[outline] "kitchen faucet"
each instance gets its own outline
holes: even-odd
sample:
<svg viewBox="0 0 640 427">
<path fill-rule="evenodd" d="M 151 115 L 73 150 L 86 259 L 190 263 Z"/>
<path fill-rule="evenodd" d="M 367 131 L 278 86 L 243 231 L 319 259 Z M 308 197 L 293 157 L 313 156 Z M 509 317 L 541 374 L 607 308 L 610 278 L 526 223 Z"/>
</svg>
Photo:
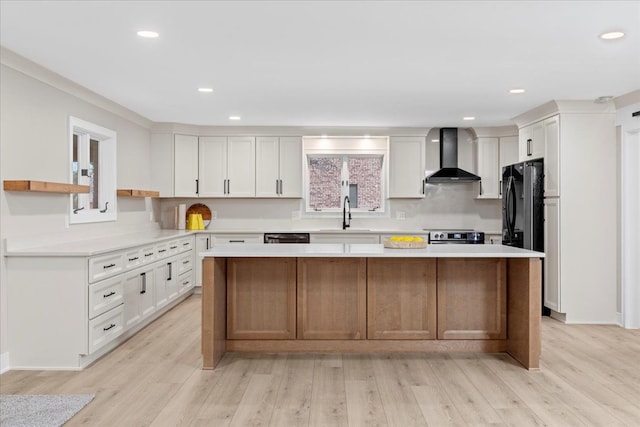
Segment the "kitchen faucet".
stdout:
<svg viewBox="0 0 640 427">
<path fill-rule="evenodd" d="M 348 196 L 345 196 L 343 203 L 343 222 L 342 229 L 346 231 L 346 228 L 350 227 L 351 215 L 351 211 L 350 200 Z M 349 207 L 348 212 L 348 224 L 347 221 L 347 211 L 346 207 L 348 203 Z"/>
</svg>

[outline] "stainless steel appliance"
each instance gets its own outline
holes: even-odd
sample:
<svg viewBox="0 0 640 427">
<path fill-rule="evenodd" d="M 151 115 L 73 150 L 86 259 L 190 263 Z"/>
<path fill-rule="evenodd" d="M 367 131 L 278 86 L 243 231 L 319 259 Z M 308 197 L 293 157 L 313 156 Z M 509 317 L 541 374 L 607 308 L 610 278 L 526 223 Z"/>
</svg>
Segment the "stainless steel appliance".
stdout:
<svg viewBox="0 0 640 427">
<path fill-rule="evenodd" d="M 264 243 L 274 244 L 285 243 L 310 243 L 310 233 L 293 233 L 288 232 L 284 233 L 264 233 Z"/>
<path fill-rule="evenodd" d="M 484 244 L 484 232 L 482 232 L 471 230 L 429 230 L 429 244 Z"/>
<path fill-rule="evenodd" d="M 544 252 L 544 175 L 543 160 L 539 159 L 515 164 L 503 167 L 502 180 L 502 213 L 503 219 L 502 244 L 536 251 Z M 550 315 L 550 310 L 544 306 L 544 285 L 542 291 L 542 315 Z M 544 272 L 541 279 L 544 280 Z"/>
<path fill-rule="evenodd" d="M 502 180 L 502 214 L 503 218 L 502 241 L 504 245 L 544 252 L 544 229 L 543 160 L 532 160 L 503 167 Z"/>
</svg>

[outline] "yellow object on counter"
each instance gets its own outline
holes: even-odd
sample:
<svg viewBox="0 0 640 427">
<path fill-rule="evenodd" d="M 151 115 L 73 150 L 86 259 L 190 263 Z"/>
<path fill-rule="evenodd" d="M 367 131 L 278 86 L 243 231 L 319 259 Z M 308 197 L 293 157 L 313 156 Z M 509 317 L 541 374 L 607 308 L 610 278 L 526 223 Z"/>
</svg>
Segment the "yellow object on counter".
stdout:
<svg viewBox="0 0 640 427">
<path fill-rule="evenodd" d="M 425 240 L 421 237 L 411 236 L 391 236 L 389 240 L 395 242 L 422 242 Z"/>
<path fill-rule="evenodd" d="M 187 220 L 186 229 L 191 230 L 204 230 L 204 224 L 203 219 L 201 214 L 189 214 Z"/>
</svg>

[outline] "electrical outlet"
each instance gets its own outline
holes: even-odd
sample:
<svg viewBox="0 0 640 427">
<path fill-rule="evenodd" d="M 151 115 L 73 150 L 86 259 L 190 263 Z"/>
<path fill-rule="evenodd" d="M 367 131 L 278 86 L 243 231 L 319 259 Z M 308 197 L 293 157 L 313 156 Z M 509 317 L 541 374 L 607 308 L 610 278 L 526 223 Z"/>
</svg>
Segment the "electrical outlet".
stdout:
<svg viewBox="0 0 640 427">
<path fill-rule="evenodd" d="M 301 218 L 301 211 L 299 210 L 293 210 L 291 214 L 291 219 L 294 220 L 300 220 Z"/>
<path fill-rule="evenodd" d="M 396 211 L 396 219 L 399 220 L 404 220 L 406 219 L 406 215 L 404 211 Z"/>
</svg>

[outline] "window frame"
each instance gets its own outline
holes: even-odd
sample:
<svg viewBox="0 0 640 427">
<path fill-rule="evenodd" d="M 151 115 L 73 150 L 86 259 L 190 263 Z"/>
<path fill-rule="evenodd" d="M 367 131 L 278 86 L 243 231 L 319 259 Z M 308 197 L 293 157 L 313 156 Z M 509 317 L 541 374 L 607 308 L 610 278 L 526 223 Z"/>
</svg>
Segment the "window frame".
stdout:
<svg viewBox="0 0 640 427">
<path fill-rule="evenodd" d="M 117 136 L 115 131 L 69 115 L 69 182 L 73 184 L 73 169 L 74 135 L 77 135 L 78 155 L 84 157 L 82 161 L 78 159 L 78 164 L 88 164 L 90 140 L 98 141 L 98 207 L 91 209 L 87 209 L 89 202 L 89 197 L 82 193 L 70 195 L 69 208 L 69 224 L 79 224 L 112 221 L 117 221 L 116 154 Z M 74 197 L 77 197 L 84 209 L 74 212 Z M 105 206 L 109 207 L 103 212 Z"/>
<path fill-rule="evenodd" d="M 347 137 L 303 137 L 303 176 L 304 184 L 303 207 L 302 212 L 305 217 L 341 217 L 342 213 L 344 196 L 349 194 L 349 189 L 347 185 L 341 185 L 340 189 L 341 193 L 341 204 L 339 208 L 329 208 L 316 210 L 310 206 L 309 158 L 316 157 L 338 157 L 343 159 L 343 175 L 345 162 L 348 157 L 380 157 L 382 162 L 380 177 L 380 207 L 373 212 L 366 208 L 351 208 L 351 212 L 354 217 L 389 217 L 388 180 L 389 165 L 388 165 L 389 137 L 373 137 L 349 136 Z"/>
</svg>

